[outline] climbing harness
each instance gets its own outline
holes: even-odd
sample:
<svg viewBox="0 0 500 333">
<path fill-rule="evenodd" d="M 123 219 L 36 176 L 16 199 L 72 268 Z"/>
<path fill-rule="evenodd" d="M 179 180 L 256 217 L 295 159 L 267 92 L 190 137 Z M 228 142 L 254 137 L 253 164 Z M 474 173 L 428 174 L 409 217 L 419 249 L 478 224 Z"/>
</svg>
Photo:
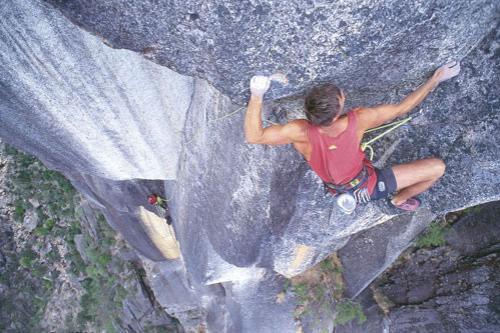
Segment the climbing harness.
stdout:
<svg viewBox="0 0 500 333">
<path fill-rule="evenodd" d="M 349 182 L 345 184 L 336 184 L 324 182 L 325 189 L 332 193 L 336 198 L 336 204 L 345 214 L 351 214 L 355 209 L 358 203 L 366 203 L 370 201 L 370 196 L 366 187 L 364 186 L 368 179 L 368 171 L 366 165 L 365 165 L 357 176 Z"/>
<path fill-rule="evenodd" d="M 410 116 L 406 118 L 401 120 L 396 121 L 370 129 L 364 132 L 367 133 L 373 132 L 375 131 L 386 128 L 390 128 L 380 134 L 366 142 L 361 143 L 361 150 L 364 151 L 367 149 L 370 151 L 370 155 L 369 160 L 373 160 L 374 155 L 374 151 L 372 146 L 370 145 L 375 142 L 392 131 L 408 122 L 414 118 Z"/>
<path fill-rule="evenodd" d="M 349 182 L 341 185 L 325 182 L 324 184 L 326 188 L 336 196 L 336 205 L 341 211 L 347 214 L 352 214 L 354 211 L 358 203 L 368 203 L 371 199 L 367 187 L 363 186 L 368 179 L 368 174 L 366 166 L 364 166 L 360 173 Z M 374 155 L 374 151 L 371 145 L 378 140 L 392 131 L 410 121 L 412 118 L 411 116 L 404 119 L 370 129 L 364 133 L 368 133 L 387 128 L 385 131 L 373 138 L 361 144 L 362 152 L 369 148 L 370 152 L 370 160 L 373 160 Z"/>
<path fill-rule="evenodd" d="M 365 184 L 368 179 L 368 171 L 366 166 L 363 166 L 362 170 L 358 174 L 357 176 L 347 183 L 343 184 L 337 184 L 326 182 L 324 182 L 325 187 L 331 192 L 336 193 L 340 193 L 353 192 L 361 187 Z"/>
</svg>

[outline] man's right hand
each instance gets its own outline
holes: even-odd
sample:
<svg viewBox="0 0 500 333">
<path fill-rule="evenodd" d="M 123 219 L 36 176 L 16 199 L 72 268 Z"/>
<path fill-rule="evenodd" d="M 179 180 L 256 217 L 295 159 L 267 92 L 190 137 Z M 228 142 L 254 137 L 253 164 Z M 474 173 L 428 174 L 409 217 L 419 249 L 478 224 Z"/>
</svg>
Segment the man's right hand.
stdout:
<svg viewBox="0 0 500 333">
<path fill-rule="evenodd" d="M 271 81 L 269 77 L 265 76 L 261 76 L 260 75 L 256 76 L 253 76 L 250 82 L 250 86 L 251 94 L 254 96 L 262 98 L 265 93 L 266 93 L 270 86 Z"/>
<path fill-rule="evenodd" d="M 438 68 L 435 72 L 433 76 L 434 76 L 438 83 L 440 83 L 447 80 L 452 78 L 458 75 L 460 71 L 460 62 L 454 61 L 452 61 Z"/>
</svg>

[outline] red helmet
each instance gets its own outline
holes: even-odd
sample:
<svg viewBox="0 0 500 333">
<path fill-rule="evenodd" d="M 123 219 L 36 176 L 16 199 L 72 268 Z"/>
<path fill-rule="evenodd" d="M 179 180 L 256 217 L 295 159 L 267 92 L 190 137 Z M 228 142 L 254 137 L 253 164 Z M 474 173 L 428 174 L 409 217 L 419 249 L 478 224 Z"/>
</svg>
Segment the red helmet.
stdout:
<svg viewBox="0 0 500 333">
<path fill-rule="evenodd" d="M 158 200 L 158 198 L 156 194 L 152 194 L 148 196 L 148 202 L 152 205 L 157 204 Z"/>
</svg>

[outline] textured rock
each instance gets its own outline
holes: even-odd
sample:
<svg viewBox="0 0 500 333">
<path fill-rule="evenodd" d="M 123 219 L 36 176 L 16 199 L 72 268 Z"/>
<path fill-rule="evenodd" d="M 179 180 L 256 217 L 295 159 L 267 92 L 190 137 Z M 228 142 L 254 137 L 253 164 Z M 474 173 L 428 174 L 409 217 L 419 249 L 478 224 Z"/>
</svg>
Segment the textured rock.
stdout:
<svg viewBox="0 0 500 333">
<path fill-rule="evenodd" d="M 132 285 L 129 288 L 130 295 L 125 299 L 123 308 L 124 312 L 123 322 L 122 326 L 124 331 L 129 330 L 133 332 L 144 332 L 149 327 L 160 326 L 170 332 L 178 332 L 172 318 L 168 317 L 165 312 L 158 308 L 157 304 L 152 302 L 148 293 L 142 285 L 144 282 L 133 281 Z"/>
<path fill-rule="evenodd" d="M 345 282 L 345 296 L 352 298 L 356 297 L 367 286 L 389 266 L 407 246 L 411 244 L 411 241 L 427 227 L 429 223 L 435 217 L 427 210 L 422 209 L 413 215 L 402 215 L 378 226 L 360 233 L 351 239 L 343 248 L 339 250 L 338 254 L 341 259 L 343 268 L 343 275 Z"/>
<path fill-rule="evenodd" d="M 157 300 L 166 310 L 170 314 L 178 318 L 188 332 L 198 332 L 202 327 L 211 332 L 294 332 L 296 326 L 293 316 L 295 304 L 293 297 L 288 297 L 282 302 L 277 302 L 277 295 L 284 290 L 284 278 L 270 272 L 264 275 L 242 276 L 237 280 L 225 283 L 213 283 L 209 285 L 199 284 L 189 278 L 183 265 L 178 262 L 152 262 L 145 260 L 145 266 L 149 281 Z"/>
<path fill-rule="evenodd" d="M 144 267 L 148 276 L 149 284 L 155 293 L 156 300 L 168 313 L 178 318 L 187 332 L 195 332 L 208 326 L 211 331 L 212 327 L 207 322 L 208 318 L 211 318 L 217 327 L 223 327 L 222 331 L 232 331 L 233 320 L 235 319 L 235 315 L 227 315 L 227 311 L 220 311 L 220 306 L 224 306 L 224 291 L 219 284 L 207 287 L 201 286 L 204 290 L 199 290 L 196 285 L 187 278 L 183 264 L 179 262 L 163 262 L 157 263 L 144 260 Z M 219 301 L 210 306 L 213 300 Z M 203 299 L 205 304 L 200 304 Z"/>
<path fill-rule="evenodd" d="M 30 232 L 34 230 L 37 226 L 39 222 L 39 219 L 37 214 L 33 211 L 30 211 L 26 213 L 23 220 L 23 224 L 27 231 Z"/>
<path fill-rule="evenodd" d="M 367 288 L 355 299 L 360 304 L 366 317 L 366 321 L 360 325 L 356 319 L 343 325 L 339 325 L 335 327 L 333 333 L 379 333 L 386 332 L 387 326 L 387 321 L 384 317 L 383 312 L 375 300 L 371 289 Z"/>
<path fill-rule="evenodd" d="M 481 253 L 499 250 L 500 242 L 500 206 L 497 201 L 474 208 L 474 212 L 464 218 L 460 219 L 446 235 L 445 239 L 450 246 L 461 255 L 466 256 L 473 256 Z"/>
<path fill-rule="evenodd" d="M 154 64 L 129 51 L 109 49 L 99 40 L 75 28 L 56 11 L 34 1 L 7 1 L 0 4 L 0 13 L 3 18 L 0 24 L 0 83 L 0 136 L 9 143 L 35 155 L 53 168 L 66 172 L 73 170 L 114 179 L 174 179 L 185 111 L 190 105 L 194 79 L 177 74 L 166 68 Z"/>
<path fill-rule="evenodd" d="M 382 289 L 397 306 L 389 315 L 392 330 L 399 332 L 427 332 L 431 331 L 454 332 L 492 332 L 500 330 L 500 322 L 498 292 L 500 284 L 497 273 L 500 262 L 498 254 L 491 254 L 478 259 L 463 259 L 459 260 L 454 256 L 440 250 L 432 253 L 422 253 L 422 258 L 427 264 L 423 265 L 421 260 L 409 264 L 405 267 L 399 267 L 400 271 Z M 451 256 L 448 260 L 442 259 Z"/>
<path fill-rule="evenodd" d="M 338 329 L 335 333 L 352 332 L 368 332 L 372 333 L 393 332 L 496 332 L 500 330 L 500 301 L 499 297 L 500 283 L 498 272 L 500 265 L 500 258 L 498 254 L 500 247 L 500 236 L 498 232 L 500 221 L 498 217 L 499 201 L 481 206 L 480 211 L 470 213 L 454 224 L 445 237 L 451 244 L 431 249 L 418 249 L 408 254 L 372 284 L 372 289 L 377 289 L 379 305 L 385 310 L 385 315 L 381 308 L 374 310 L 374 298 L 370 290 L 365 290 L 357 299 L 367 311 L 368 319 L 363 325 L 351 325 Z M 476 240 L 473 244 L 468 241 L 472 238 Z M 464 242 L 455 242 L 462 238 Z"/>
<path fill-rule="evenodd" d="M 450 58 L 464 58 L 485 34 L 493 28 L 498 14 L 498 3 L 489 0 L 461 1 L 392 1 L 375 2 L 367 0 L 319 1 L 216 1 L 209 2 L 198 0 L 160 2 L 154 1 L 83 1 L 79 0 L 67 1 L 47 0 L 57 6 L 76 23 L 104 38 L 113 47 L 130 49 L 142 54 L 147 58 L 185 74 L 205 78 L 224 93 L 241 102 L 247 94 L 247 82 L 256 71 L 270 74 L 280 69 L 289 75 L 291 83 L 288 87 L 274 89 L 269 96 L 274 98 L 298 92 L 320 80 L 335 79 L 352 94 L 366 102 L 373 102 L 373 93 L 386 94 L 389 87 L 404 87 L 401 83 L 421 80 L 424 75 Z"/>
<path fill-rule="evenodd" d="M 270 272 L 265 275 L 260 277 L 246 280 L 223 284 L 227 292 L 234 301 L 231 305 L 234 312 L 238 311 L 240 319 L 240 332 L 261 332 L 265 333 L 280 332 L 296 332 L 297 325 L 294 319 L 294 312 L 296 304 L 296 300 L 290 295 L 286 295 L 285 299 L 278 301 L 278 296 L 284 289 L 284 277 L 277 275 L 273 272 Z"/>
<path fill-rule="evenodd" d="M 371 266 L 356 275 L 355 265 L 347 267 L 355 295 L 390 263 L 433 216 L 478 203 L 500 199 L 500 151 L 496 134 L 500 128 L 498 89 L 498 32 L 494 30 L 499 5 L 492 1 L 454 2 L 320 3 L 294 2 L 253 5 L 248 2 L 218 3 L 173 2 L 165 3 L 51 1 L 71 19 L 98 36 L 93 36 L 74 26 L 55 8 L 36 0 L 0 3 L 0 111 L 0 136 L 10 143 L 39 157 L 51 167 L 60 170 L 103 212 L 112 227 L 145 256 L 154 261 L 148 274 L 159 302 L 187 328 L 207 327 L 210 331 L 287 332 L 294 331 L 293 299 L 280 306 L 273 302 L 285 283 L 279 275 L 296 275 L 347 244 L 358 251 L 346 254 L 354 258 L 373 258 Z M 459 77 L 439 87 L 422 106 L 410 125 L 376 143 L 377 165 L 387 165 L 435 155 L 444 158 L 448 167 L 446 176 L 424 197 L 423 219 L 408 219 L 408 226 L 398 225 L 404 218 L 382 225 L 396 215 L 382 203 L 371 203 L 347 217 L 332 207 L 333 199 L 324 194 L 321 183 L 291 146 L 274 147 L 245 145 L 242 131 L 243 111 L 237 103 L 244 101 L 249 76 L 258 71 L 269 73 L 282 69 L 291 76 L 289 87 L 272 86 L 271 99 L 296 93 L 324 79 L 333 79 L 347 89 L 349 105 L 395 102 L 418 85 L 430 71 L 450 57 L 462 58 L 463 70 Z M 164 192 L 169 201 L 174 229 L 183 256 L 180 260 L 168 261 L 138 216 L 140 206 L 148 208 L 147 194 Z M 300 95 L 267 103 L 263 117 L 276 123 L 302 116 Z M 133 52 L 108 48 L 102 41 L 117 48 L 128 48 L 182 73 L 207 79 L 194 79 L 148 61 Z M 355 245 L 371 239 L 375 245 L 368 249 Z M 369 228 L 369 232 L 350 241 L 352 237 Z"/>
<path fill-rule="evenodd" d="M 148 207 L 147 196 L 151 193 L 163 193 L 163 182 L 159 181 L 138 180 L 128 181 L 111 181 L 111 180 L 89 175 L 77 175 L 75 174 L 71 176 L 73 185 L 90 200 L 93 205 L 101 210 L 113 229 L 120 232 L 123 237 L 136 249 L 149 258 L 157 261 L 166 260 L 161 251 L 149 236 L 145 227 L 138 216 L 140 207 Z M 91 219 L 88 224 L 93 225 Z M 94 237 L 98 238 L 97 233 Z"/>
<path fill-rule="evenodd" d="M 82 234 L 79 234 L 75 235 L 74 240 L 75 246 L 79 254 L 83 261 L 87 264 L 89 264 L 90 260 L 87 255 L 86 250 L 88 246 L 83 235 Z"/>
</svg>

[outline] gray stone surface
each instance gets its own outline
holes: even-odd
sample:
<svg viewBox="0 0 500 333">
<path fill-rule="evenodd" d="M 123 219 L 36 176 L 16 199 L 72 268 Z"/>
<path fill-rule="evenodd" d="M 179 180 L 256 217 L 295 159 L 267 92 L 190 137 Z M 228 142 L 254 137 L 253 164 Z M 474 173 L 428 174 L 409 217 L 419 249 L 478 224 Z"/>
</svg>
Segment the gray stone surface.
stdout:
<svg viewBox="0 0 500 333">
<path fill-rule="evenodd" d="M 175 175 L 184 115 L 191 102 L 193 79 L 178 74 L 164 67 L 156 65 L 129 51 L 109 49 L 99 39 L 77 29 L 54 9 L 37 1 L 9 1 L 0 4 L 0 109 L 0 135 L 7 142 L 37 156 L 45 163 L 55 169 L 62 171 L 76 170 L 112 179 L 174 179 Z"/>
<path fill-rule="evenodd" d="M 232 297 L 226 297 L 225 289 L 219 284 L 214 284 L 207 286 L 198 284 L 189 278 L 189 272 L 186 272 L 184 265 L 178 261 L 151 262 L 146 259 L 143 262 L 148 278 L 149 284 L 154 292 L 156 299 L 161 306 L 171 315 L 178 318 L 186 332 L 197 332 L 207 330 L 210 332 L 238 332 L 240 327 L 239 310 L 228 306 L 232 301 Z"/>
<path fill-rule="evenodd" d="M 30 210 L 24 215 L 23 224 L 26 229 L 30 232 L 34 230 L 37 226 L 39 222 L 39 219 L 37 214 L 32 210 Z"/>
<path fill-rule="evenodd" d="M 145 332 L 147 327 L 150 331 L 152 327 L 159 326 L 169 332 L 180 332 L 176 328 L 174 321 L 160 308 L 156 302 L 152 302 L 148 293 L 140 282 L 142 282 L 139 277 L 138 282 L 136 279 L 129 287 L 129 296 L 123 301 L 123 309 L 124 315 L 122 319 L 123 321 L 121 329 L 126 332 L 130 331 L 135 332 Z"/>
<path fill-rule="evenodd" d="M 462 255 L 467 256 L 472 256 L 484 252 L 499 250 L 500 242 L 500 206 L 498 202 L 494 202 L 473 208 L 473 212 L 461 219 L 454 225 L 452 229 L 448 231 L 445 238 L 448 244 L 456 251 Z"/>
<path fill-rule="evenodd" d="M 343 248 L 338 251 L 338 255 L 342 263 L 343 269 L 343 275 L 345 282 L 345 296 L 352 298 L 356 297 L 362 291 L 378 276 L 397 259 L 400 253 L 409 246 L 414 238 L 424 230 L 435 217 L 430 211 L 422 209 L 413 215 L 402 215 L 392 219 L 389 221 L 360 233 L 352 238 Z"/>
<path fill-rule="evenodd" d="M 351 93 L 365 102 L 373 102 L 373 94 L 386 94 L 388 89 L 404 88 L 403 83 L 419 81 L 438 65 L 452 58 L 463 59 L 485 34 L 493 28 L 498 17 L 498 2 L 489 0 L 459 1 L 438 0 L 432 1 L 389 0 L 376 2 L 368 0 L 316 1 L 251 1 L 205 1 L 199 0 L 167 1 L 87 1 L 78 0 L 68 1 L 48 0 L 79 25 L 103 38 L 113 47 L 131 49 L 147 58 L 185 74 L 207 79 L 224 93 L 241 102 L 245 101 L 248 80 L 255 72 L 268 73 L 283 71 L 289 75 L 291 84 L 287 87 L 274 89 L 268 97 L 274 98 L 299 92 L 321 80 L 335 79 Z"/>
<path fill-rule="evenodd" d="M 285 281 L 284 277 L 277 275 L 273 272 L 269 272 L 262 276 L 255 276 L 250 279 L 224 284 L 228 296 L 235 301 L 231 306 L 234 310 L 238 310 L 240 317 L 240 321 L 239 332 L 260 332 L 264 333 L 283 332 L 296 332 L 297 328 L 297 324 L 294 319 L 294 313 L 296 301 L 289 292 L 283 301 L 278 301 L 278 296 L 285 288 Z"/>
<path fill-rule="evenodd" d="M 500 199 L 500 152 L 497 133 L 500 128 L 498 89 L 498 32 L 494 30 L 499 4 L 493 1 L 391 2 L 376 4 L 369 2 L 294 2 L 253 5 L 248 2 L 110 2 L 52 1 L 65 15 L 97 36 L 77 28 L 55 8 L 38 0 L 4 1 L 0 3 L 0 136 L 9 143 L 42 159 L 47 165 L 63 172 L 83 194 L 102 210 L 112 227 L 143 255 L 154 261 L 148 277 L 160 304 L 188 328 L 209 327 L 213 332 L 257 331 L 293 332 L 293 301 L 278 306 L 273 301 L 283 282 L 279 274 L 293 277 L 345 245 L 357 250 L 349 256 L 371 258 L 371 266 L 356 275 L 355 264 L 347 266 L 355 295 L 397 256 L 432 216 L 483 202 Z M 347 89 L 349 106 L 397 101 L 417 86 L 438 65 L 451 57 L 462 59 L 463 71 L 459 77 L 440 86 L 420 107 L 411 125 L 390 135 L 375 145 L 377 166 L 400 163 L 433 155 L 442 157 L 448 165 L 447 174 L 424 198 L 426 218 L 412 219 L 402 227 L 403 216 L 386 227 L 384 223 L 397 215 L 382 203 L 371 203 L 347 217 L 335 209 L 317 177 L 308 168 L 306 162 L 289 146 L 274 147 L 246 145 L 242 130 L 244 109 L 239 105 L 246 98 L 248 78 L 255 72 L 270 73 L 281 69 L 291 77 L 288 87 L 273 86 L 269 99 L 295 94 L 324 79 L 333 79 Z M 136 217 L 138 206 L 147 206 L 146 195 L 166 191 L 175 229 L 183 259 L 167 262 Z M 300 94 L 267 103 L 264 119 L 280 122 L 302 116 Z M 188 75 L 206 78 L 208 81 L 183 76 L 141 57 L 136 53 Z M 372 239 L 374 243 L 367 254 L 357 245 Z M 371 228 L 364 239 L 354 235 Z M 112 49 L 103 44 L 133 50 Z"/>
<path fill-rule="evenodd" d="M 420 253 L 416 260 L 402 267 L 396 267 L 399 271 L 394 274 L 381 289 L 396 306 L 389 314 L 391 331 L 400 332 L 495 332 L 500 330 L 500 318 L 498 292 L 500 284 L 498 276 L 498 268 L 500 264 L 498 253 L 491 254 L 478 258 L 459 259 L 452 253 L 436 250 L 430 253 Z"/>
<path fill-rule="evenodd" d="M 96 208 L 100 209 L 113 229 L 117 231 L 136 249 L 141 253 L 153 260 L 165 260 L 165 258 L 157 247 L 149 237 L 145 229 L 136 216 L 137 209 L 141 206 L 147 207 L 151 209 L 147 201 L 147 196 L 152 193 L 163 193 L 163 181 L 143 180 L 114 181 L 95 176 L 74 173 L 69 176 L 73 184 L 78 191 L 85 195 Z M 92 233 L 93 216 L 89 215 L 83 214 L 84 221 L 89 225 L 89 229 Z M 99 239 L 99 235 L 95 234 L 96 239 Z"/>
<path fill-rule="evenodd" d="M 471 212 L 454 224 L 445 237 L 449 244 L 435 248 L 415 249 L 409 252 L 371 285 L 370 289 L 377 290 L 379 303 L 385 308 L 386 316 L 379 307 L 377 312 L 373 312 L 374 299 L 371 295 L 371 290 L 367 289 L 355 299 L 361 303 L 367 314 L 368 320 L 362 325 L 353 325 L 337 330 L 336 333 L 345 332 L 368 332 L 372 333 L 393 332 L 426 332 L 498 332 L 500 328 L 500 301 L 499 297 L 500 281 L 498 270 L 500 266 L 500 236 L 497 231 L 500 223 L 498 217 L 499 201 L 481 206 L 475 211 Z M 463 243 L 455 240 L 464 239 Z M 381 293 L 385 298 L 380 297 Z"/>
<path fill-rule="evenodd" d="M 90 260 L 88 257 L 86 250 L 88 248 L 88 244 L 87 244 L 83 235 L 82 234 L 79 234 L 75 235 L 74 240 L 75 246 L 79 254 L 83 261 L 87 264 L 89 264 Z"/>
<path fill-rule="evenodd" d="M 157 300 L 169 314 L 179 319 L 186 331 L 191 332 L 197 332 L 201 327 L 210 332 L 294 332 L 296 326 L 293 316 L 295 305 L 294 298 L 290 295 L 281 302 L 276 301 L 278 294 L 284 290 L 285 279 L 271 272 L 264 274 L 241 277 L 237 280 L 224 283 L 200 284 L 191 279 L 182 264 L 178 262 L 152 262 L 145 260 L 145 266 L 148 278 Z"/>
</svg>

